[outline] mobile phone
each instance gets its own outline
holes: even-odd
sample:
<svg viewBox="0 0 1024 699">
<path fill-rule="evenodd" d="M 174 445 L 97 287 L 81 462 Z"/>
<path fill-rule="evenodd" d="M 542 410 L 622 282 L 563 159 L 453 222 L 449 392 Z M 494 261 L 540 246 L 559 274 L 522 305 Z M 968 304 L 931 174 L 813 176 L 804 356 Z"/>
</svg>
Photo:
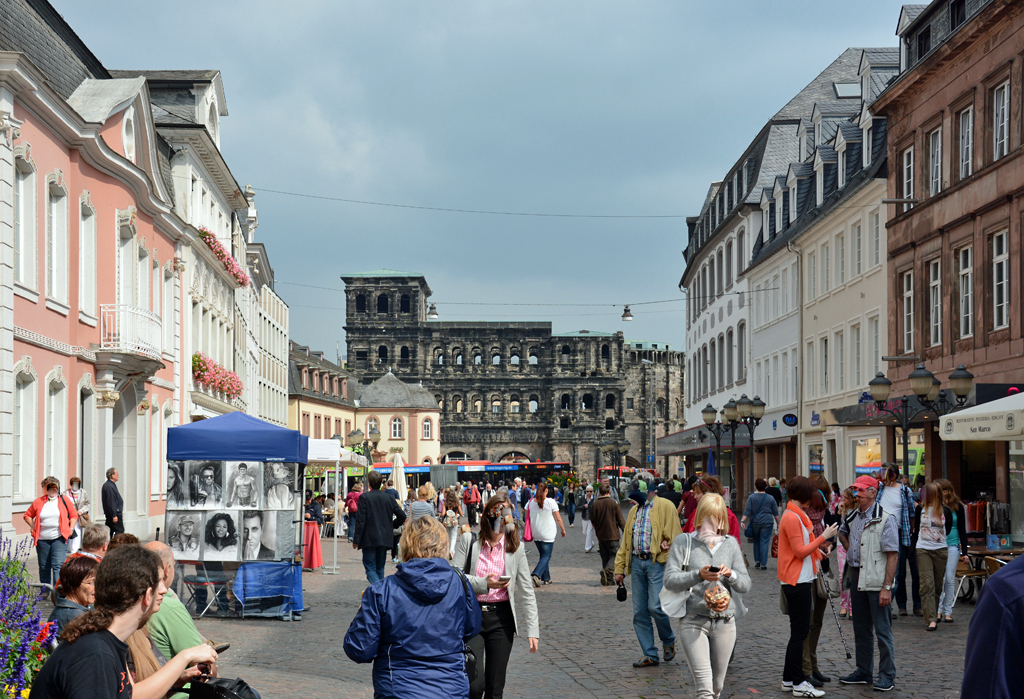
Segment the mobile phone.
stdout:
<svg viewBox="0 0 1024 699">
<path fill-rule="evenodd" d="M 197 666 L 201 674 L 201 677 L 209 677 L 211 669 L 209 664 L 205 663 L 199 663 Z"/>
<path fill-rule="evenodd" d="M 500 576 L 497 580 L 501 583 L 505 583 L 510 581 L 512 577 L 505 575 L 507 576 Z"/>
<path fill-rule="evenodd" d="M 709 566 L 708 571 L 712 573 L 716 573 L 720 572 L 720 568 L 716 566 Z"/>
</svg>

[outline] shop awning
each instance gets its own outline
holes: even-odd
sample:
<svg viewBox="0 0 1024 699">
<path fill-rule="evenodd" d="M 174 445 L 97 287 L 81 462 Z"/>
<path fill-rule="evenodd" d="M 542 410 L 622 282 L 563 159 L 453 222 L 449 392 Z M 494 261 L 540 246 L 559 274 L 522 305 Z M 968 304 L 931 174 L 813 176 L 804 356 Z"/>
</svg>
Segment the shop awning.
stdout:
<svg viewBox="0 0 1024 699">
<path fill-rule="evenodd" d="M 1024 392 L 979 405 L 940 418 L 940 436 L 944 441 L 999 441 L 1022 438 L 1024 434 Z"/>
</svg>

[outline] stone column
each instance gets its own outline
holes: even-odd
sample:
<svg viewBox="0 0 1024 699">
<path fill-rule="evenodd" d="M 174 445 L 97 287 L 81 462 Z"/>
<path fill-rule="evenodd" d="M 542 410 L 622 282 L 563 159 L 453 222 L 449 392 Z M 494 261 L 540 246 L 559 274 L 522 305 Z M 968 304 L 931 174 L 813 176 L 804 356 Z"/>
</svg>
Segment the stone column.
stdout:
<svg viewBox="0 0 1024 699">
<path fill-rule="evenodd" d="M 112 369 L 97 367 L 96 383 L 97 387 L 96 409 L 96 445 L 97 473 L 105 475 L 106 470 L 113 466 L 113 410 L 119 396 L 115 390 L 115 382 Z"/>
</svg>

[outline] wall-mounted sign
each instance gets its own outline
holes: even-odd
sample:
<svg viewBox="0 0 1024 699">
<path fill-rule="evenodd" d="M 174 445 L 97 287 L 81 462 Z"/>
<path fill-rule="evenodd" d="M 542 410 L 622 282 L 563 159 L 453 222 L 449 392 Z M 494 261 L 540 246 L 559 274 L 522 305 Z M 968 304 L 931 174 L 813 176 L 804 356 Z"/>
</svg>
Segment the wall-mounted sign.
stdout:
<svg viewBox="0 0 1024 699">
<path fill-rule="evenodd" d="M 816 412 L 812 411 L 811 413 L 810 424 L 812 426 L 816 426 L 820 425 L 820 414 Z"/>
<path fill-rule="evenodd" d="M 798 423 L 798 416 L 794 414 L 785 414 L 782 418 L 783 423 L 787 426 L 791 427 L 795 427 Z"/>
</svg>

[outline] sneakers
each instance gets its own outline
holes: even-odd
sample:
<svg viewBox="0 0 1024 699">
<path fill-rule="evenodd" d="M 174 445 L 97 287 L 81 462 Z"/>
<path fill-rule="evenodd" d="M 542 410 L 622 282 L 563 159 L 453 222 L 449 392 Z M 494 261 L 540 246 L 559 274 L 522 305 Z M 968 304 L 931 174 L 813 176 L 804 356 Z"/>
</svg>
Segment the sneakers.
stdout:
<svg viewBox="0 0 1024 699">
<path fill-rule="evenodd" d="M 659 660 L 645 656 L 641 659 L 633 663 L 633 667 L 638 668 L 653 667 L 659 665 Z"/>
<path fill-rule="evenodd" d="M 663 659 L 665 662 L 669 662 L 673 660 L 676 654 L 675 645 L 664 646 Z"/>
<path fill-rule="evenodd" d="M 790 681 L 782 681 L 782 690 L 788 692 L 793 692 L 793 683 Z"/>
<path fill-rule="evenodd" d="M 892 680 L 881 678 L 873 685 L 873 690 L 883 692 L 891 691 L 894 687 L 894 683 Z"/>
<path fill-rule="evenodd" d="M 794 684 L 792 688 L 793 697 L 823 697 L 825 692 L 814 687 L 809 682 L 805 681 L 798 685 Z"/>
<path fill-rule="evenodd" d="M 841 677 L 838 682 L 845 685 L 864 684 L 869 684 L 873 681 L 871 677 L 865 677 L 855 672 L 845 677 Z"/>
<path fill-rule="evenodd" d="M 542 582 L 538 575 L 532 575 L 531 577 L 535 588 L 539 588 L 541 586 Z"/>
</svg>

